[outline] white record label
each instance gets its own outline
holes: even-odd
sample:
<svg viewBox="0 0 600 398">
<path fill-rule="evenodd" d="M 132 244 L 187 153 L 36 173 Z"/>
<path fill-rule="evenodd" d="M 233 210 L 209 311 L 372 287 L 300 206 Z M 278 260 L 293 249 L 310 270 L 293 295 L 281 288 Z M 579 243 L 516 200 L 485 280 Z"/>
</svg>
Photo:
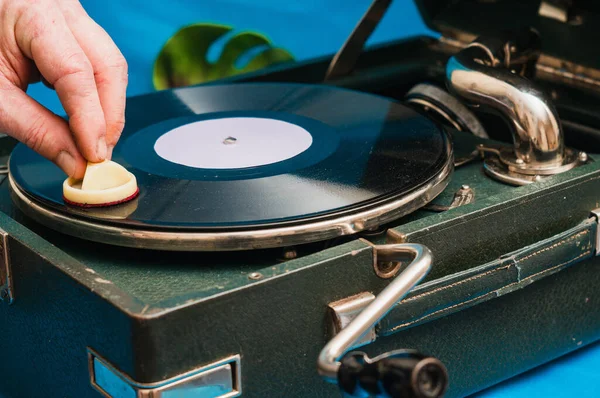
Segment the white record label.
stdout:
<svg viewBox="0 0 600 398">
<path fill-rule="evenodd" d="M 231 169 L 261 166 L 287 160 L 307 150 L 311 145 L 313 141 L 311 134 L 300 126 L 287 122 L 275 119 L 244 117 L 232 117 L 219 119 L 199 121 L 184 125 L 171 130 L 159 137 L 154 146 L 155 152 L 162 158 L 170 162 L 190 167 L 210 169 Z"/>
</svg>

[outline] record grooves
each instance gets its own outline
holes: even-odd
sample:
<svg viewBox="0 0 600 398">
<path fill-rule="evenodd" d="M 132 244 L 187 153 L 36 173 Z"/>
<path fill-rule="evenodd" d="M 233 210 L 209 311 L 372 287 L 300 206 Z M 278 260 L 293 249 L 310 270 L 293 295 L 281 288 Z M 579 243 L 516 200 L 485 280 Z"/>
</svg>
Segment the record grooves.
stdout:
<svg viewBox="0 0 600 398">
<path fill-rule="evenodd" d="M 301 243 L 345 235 L 392 220 L 430 202 L 445 186 L 452 171 L 452 147 L 448 136 L 437 125 L 403 105 L 381 97 L 332 87 L 291 84 L 232 84 L 189 88 L 132 98 L 127 105 L 127 124 L 112 159 L 121 164 L 137 177 L 140 193 L 132 202 L 105 209 L 84 209 L 71 207 L 63 201 L 60 186 L 65 177 L 57 167 L 25 146 L 19 145 L 12 154 L 9 167 L 13 198 L 22 210 L 46 225 L 72 235 L 89 234 L 86 238 L 127 246 L 163 248 L 172 250 L 229 250 L 286 245 L 295 240 Z M 173 240 L 189 242 L 177 249 L 165 247 L 165 241 Z M 194 238 L 207 241 L 193 246 Z M 157 112 L 147 112 L 152 103 Z M 131 241 L 136 233 L 138 242 Z"/>
</svg>

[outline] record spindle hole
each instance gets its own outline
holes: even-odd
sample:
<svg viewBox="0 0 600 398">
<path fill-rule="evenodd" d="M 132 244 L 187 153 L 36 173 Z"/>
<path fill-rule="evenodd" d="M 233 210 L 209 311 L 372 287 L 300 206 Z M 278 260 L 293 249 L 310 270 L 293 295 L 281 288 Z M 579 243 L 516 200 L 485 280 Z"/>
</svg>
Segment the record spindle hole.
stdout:
<svg viewBox="0 0 600 398">
<path fill-rule="evenodd" d="M 230 136 L 226 138 L 225 138 L 223 142 L 226 145 L 231 145 L 236 143 L 237 142 L 237 138 Z"/>
</svg>

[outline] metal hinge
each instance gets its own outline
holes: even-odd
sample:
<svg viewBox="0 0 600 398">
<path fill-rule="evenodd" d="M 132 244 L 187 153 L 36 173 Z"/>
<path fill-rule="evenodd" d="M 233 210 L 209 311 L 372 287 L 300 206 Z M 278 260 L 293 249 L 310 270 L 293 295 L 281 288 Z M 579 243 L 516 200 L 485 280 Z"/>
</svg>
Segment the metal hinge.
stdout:
<svg viewBox="0 0 600 398">
<path fill-rule="evenodd" d="M 11 304 L 13 300 L 13 290 L 11 270 L 8 240 L 8 233 L 1 229 L 0 230 L 0 300 L 5 303 Z"/>
<path fill-rule="evenodd" d="M 600 255 L 600 208 L 591 211 L 591 216 L 596 219 L 596 224 L 597 228 L 596 230 L 595 249 L 595 254 L 596 256 Z"/>
</svg>

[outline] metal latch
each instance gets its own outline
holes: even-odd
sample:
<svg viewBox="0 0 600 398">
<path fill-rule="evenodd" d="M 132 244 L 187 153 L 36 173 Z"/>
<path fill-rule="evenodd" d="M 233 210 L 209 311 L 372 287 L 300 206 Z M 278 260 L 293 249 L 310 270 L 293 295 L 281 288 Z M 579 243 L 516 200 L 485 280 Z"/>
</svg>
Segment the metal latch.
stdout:
<svg viewBox="0 0 600 398">
<path fill-rule="evenodd" d="M 241 376 L 240 355 L 235 355 L 161 382 L 148 384 L 137 383 L 111 365 L 92 350 L 88 348 L 88 362 L 91 385 L 106 398 L 165 398 L 169 397 L 190 398 L 231 398 L 241 396 L 242 392 L 241 385 Z"/>
<path fill-rule="evenodd" d="M 8 241 L 8 233 L 1 229 L 0 230 L 0 301 L 11 304 L 13 300 L 13 288 L 11 271 L 9 250 Z"/>
</svg>

